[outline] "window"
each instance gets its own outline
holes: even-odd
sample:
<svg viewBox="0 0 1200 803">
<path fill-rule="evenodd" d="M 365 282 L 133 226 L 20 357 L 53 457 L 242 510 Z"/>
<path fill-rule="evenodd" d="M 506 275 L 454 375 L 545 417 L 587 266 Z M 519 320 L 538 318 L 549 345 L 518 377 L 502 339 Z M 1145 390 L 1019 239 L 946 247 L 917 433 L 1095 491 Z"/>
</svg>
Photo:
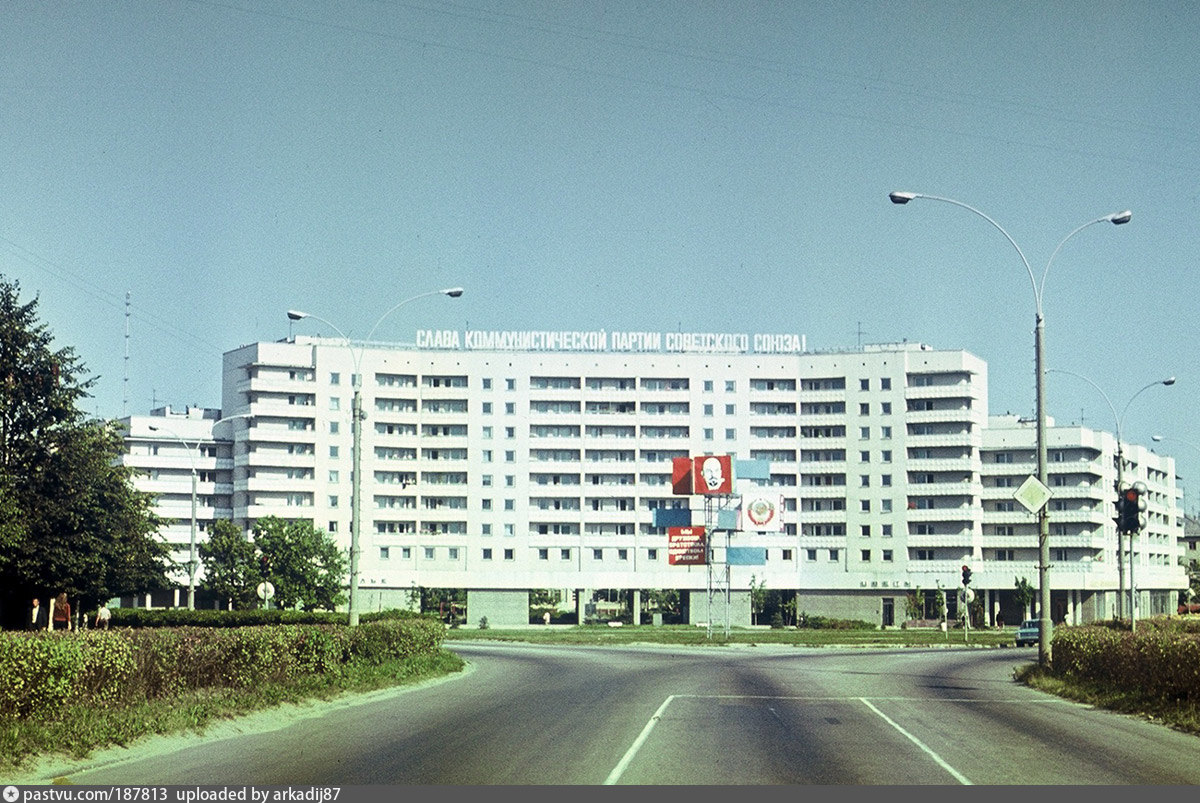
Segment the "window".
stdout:
<svg viewBox="0 0 1200 803">
<path fill-rule="evenodd" d="M 881 527 L 881 533 L 883 537 L 892 537 L 893 533 L 893 524 L 882 524 Z"/>
<path fill-rule="evenodd" d="M 504 551 L 504 560 L 513 560 L 515 552 L 513 548 L 505 548 Z"/>
<path fill-rule="evenodd" d="M 655 548 L 651 548 L 647 550 L 647 559 L 653 561 L 658 559 L 658 550 Z"/>
<path fill-rule="evenodd" d="M 891 439 L 892 435 L 892 426 L 882 426 L 881 429 L 881 439 Z"/>
<path fill-rule="evenodd" d="M 388 560 L 390 555 L 390 548 L 385 546 L 379 548 L 379 558 L 382 560 Z"/>
<path fill-rule="evenodd" d="M 618 548 L 618 560 L 624 561 L 628 560 L 628 550 L 624 548 Z"/>
<path fill-rule="evenodd" d="M 840 549 L 829 549 L 829 560 L 834 562 L 839 560 L 840 554 Z"/>
<path fill-rule="evenodd" d="M 568 547 L 560 550 L 560 558 L 563 560 L 569 560 L 571 556 L 571 551 Z"/>
<path fill-rule="evenodd" d="M 493 560 L 493 550 L 490 548 L 484 548 L 482 551 L 482 556 L 483 560 Z M 490 382 L 490 380 L 484 380 L 486 384 L 486 382 Z"/>
<path fill-rule="evenodd" d="M 871 525 L 860 525 L 860 533 L 862 537 L 871 537 Z"/>
<path fill-rule="evenodd" d="M 890 402 L 882 402 L 881 405 L 881 413 L 885 415 L 890 415 L 892 411 L 892 406 Z"/>
<path fill-rule="evenodd" d="M 713 392 L 713 380 L 703 380 L 703 390 L 706 392 Z"/>
<path fill-rule="evenodd" d="M 338 527 L 337 529 L 338 521 L 329 521 L 328 526 L 328 532 L 333 533 L 337 532 Z"/>
<path fill-rule="evenodd" d="M 1053 560 L 1059 562 L 1066 562 L 1068 559 L 1067 554 L 1067 550 L 1062 548 L 1057 548 L 1053 550 Z"/>
<path fill-rule="evenodd" d="M 890 487 L 892 483 L 892 478 L 890 474 L 885 474 L 881 476 L 881 485 L 885 487 Z"/>
<path fill-rule="evenodd" d="M 860 558 L 862 562 L 870 562 L 871 558 L 871 550 L 867 549 L 860 550 Z"/>
<path fill-rule="evenodd" d="M 455 547 L 450 547 L 448 550 L 448 558 L 451 560 L 458 560 L 459 554 L 459 549 Z"/>
<path fill-rule="evenodd" d="M 339 457 L 339 447 L 335 445 L 331 445 L 329 448 L 329 458 L 335 458 Z"/>
<path fill-rule="evenodd" d="M 329 498 L 329 507 L 338 507 L 338 497 L 335 495 L 331 495 Z"/>
<path fill-rule="evenodd" d="M 548 548 L 538 548 L 538 560 L 548 560 L 549 552 Z"/>
<path fill-rule="evenodd" d="M 860 403 L 859 408 L 859 414 L 863 416 L 869 415 L 869 403 Z"/>
<path fill-rule="evenodd" d="M 806 560 L 811 561 L 817 561 L 817 549 L 806 549 Z"/>
<path fill-rule="evenodd" d="M 506 378 L 506 389 L 510 391 L 515 390 L 515 379 L 511 378 Z"/>
<path fill-rule="evenodd" d="M 487 511 L 493 509 L 492 500 L 487 498 L 481 500 L 481 509 Z"/>
<path fill-rule="evenodd" d="M 332 411 L 338 411 L 340 408 L 340 399 L 337 397 L 331 397 L 329 401 L 329 409 Z"/>
<path fill-rule="evenodd" d="M 703 430 L 703 434 L 704 440 L 710 441 L 714 439 L 714 430 L 711 428 L 706 428 Z"/>
<path fill-rule="evenodd" d="M 401 557 L 406 560 L 411 559 L 412 551 L 410 547 L 401 547 Z"/>
<path fill-rule="evenodd" d="M 482 388 L 485 390 L 492 390 L 492 378 L 482 378 Z"/>
<path fill-rule="evenodd" d="M 783 560 L 792 560 L 792 550 L 786 548 L 783 552 Z"/>
<path fill-rule="evenodd" d="M 492 414 L 492 402 L 482 402 L 482 414 Z"/>
<path fill-rule="evenodd" d="M 735 414 L 735 404 L 725 404 L 725 414 L 731 416 Z"/>
<path fill-rule="evenodd" d="M 703 416 L 712 416 L 714 407 L 712 404 L 703 404 Z"/>
<path fill-rule="evenodd" d="M 860 475 L 860 487 L 870 487 L 869 475 Z"/>
<path fill-rule="evenodd" d="M 336 470 L 329 470 L 329 483 L 335 483 L 339 482 L 339 472 Z"/>
<path fill-rule="evenodd" d="M 725 431 L 725 437 L 727 440 L 731 440 L 735 439 L 735 429 L 731 428 L 727 428 Z"/>
<path fill-rule="evenodd" d="M 435 555 L 435 550 L 431 547 L 424 547 L 424 556 L 426 560 L 433 560 Z"/>
<path fill-rule="evenodd" d="M 916 552 L 916 560 L 934 560 L 934 550 L 930 549 L 918 549 Z"/>
<path fill-rule="evenodd" d="M 870 456 L 869 458 L 870 452 L 867 450 L 861 450 L 860 453 L 860 462 L 870 462 Z"/>
<path fill-rule="evenodd" d="M 882 550 L 882 558 L 883 562 L 893 562 L 893 550 Z"/>
<path fill-rule="evenodd" d="M 861 512 L 870 512 L 871 504 L 870 500 L 863 499 L 865 500 L 860 500 L 860 508 Z"/>
<path fill-rule="evenodd" d="M 594 548 L 592 551 L 592 556 L 594 560 L 602 560 L 603 556 L 603 550 L 599 548 Z"/>
<path fill-rule="evenodd" d="M 998 561 L 1011 561 L 1015 560 L 1015 550 L 1011 549 L 997 549 L 995 552 L 995 559 Z"/>
<path fill-rule="evenodd" d="M 488 536 L 492 535 L 492 526 L 489 522 L 481 525 L 481 535 Z"/>
<path fill-rule="evenodd" d="M 329 430 L 331 434 L 339 434 L 339 423 L 335 421 L 330 423 L 330 430 Z"/>
<path fill-rule="evenodd" d="M 860 427 L 860 439 L 866 440 L 870 438 L 870 427 Z"/>
<path fill-rule="evenodd" d="M 725 392 L 734 392 L 736 389 L 736 382 L 733 380 L 727 380 L 725 383 Z"/>
<path fill-rule="evenodd" d="M 880 379 L 880 390 L 891 390 L 891 377 L 885 377 Z"/>
<path fill-rule="evenodd" d="M 340 385 L 340 373 L 336 372 L 331 372 L 330 375 L 330 381 L 329 379 L 331 385 Z"/>
<path fill-rule="evenodd" d="M 869 391 L 869 379 L 860 379 L 860 391 Z"/>
</svg>

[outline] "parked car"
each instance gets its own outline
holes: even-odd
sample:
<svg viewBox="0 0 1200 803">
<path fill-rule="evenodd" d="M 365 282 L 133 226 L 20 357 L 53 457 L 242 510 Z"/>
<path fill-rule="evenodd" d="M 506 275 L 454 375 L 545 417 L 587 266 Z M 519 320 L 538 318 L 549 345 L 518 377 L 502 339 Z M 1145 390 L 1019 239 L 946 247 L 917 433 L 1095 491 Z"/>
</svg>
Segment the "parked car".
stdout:
<svg viewBox="0 0 1200 803">
<path fill-rule="evenodd" d="M 1017 647 L 1026 646 L 1032 646 L 1038 644 L 1040 637 L 1040 620 L 1032 619 L 1027 619 L 1022 622 L 1016 631 L 1015 642 Z"/>
</svg>

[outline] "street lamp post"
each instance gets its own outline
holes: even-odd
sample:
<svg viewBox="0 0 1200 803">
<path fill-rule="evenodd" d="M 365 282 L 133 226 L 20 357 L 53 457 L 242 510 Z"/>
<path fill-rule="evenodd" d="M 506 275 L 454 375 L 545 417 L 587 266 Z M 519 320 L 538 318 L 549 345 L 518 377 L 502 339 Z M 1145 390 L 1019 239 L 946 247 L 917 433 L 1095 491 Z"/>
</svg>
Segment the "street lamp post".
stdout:
<svg viewBox="0 0 1200 803">
<path fill-rule="evenodd" d="M 198 476 L 193 447 L 185 440 L 168 427 L 157 425 L 148 425 L 149 431 L 162 431 L 179 441 L 186 448 L 191 468 L 191 511 L 187 606 L 190 611 L 195 609 L 195 580 L 198 563 L 196 554 L 197 546 L 197 494 Z M 239 418 L 248 418 L 250 414 L 240 414 L 219 419 L 212 426 L 231 420 Z M 197 440 L 197 449 L 200 444 Z"/>
<path fill-rule="evenodd" d="M 1091 378 L 1063 369 L 1046 369 L 1050 372 L 1066 374 L 1084 380 L 1099 392 L 1109 406 L 1115 420 L 1116 453 L 1115 457 L 1116 475 L 1114 490 L 1119 495 L 1124 491 L 1123 470 L 1124 464 L 1122 430 L 1124 417 L 1135 398 L 1143 392 L 1153 387 L 1173 385 L 1176 381 L 1174 376 L 1149 383 L 1133 394 L 1119 415 L 1107 394 Z M 1136 602 L 1134 533 L 1130 533 L 1129 544 L 1129 595 L 1131 630 L 1136 628 Z M 1117 600 L 1118 605 L 1117 612 L 1118 619 L 1123 619 L 1123 604 L 1125 592 L 1123 564 L 1124 547 L 1120 524 L 1117 530 L 1118 591 Z"/>
<path fill-rule="evenodd" d="M 352 462 L 350 572 L 348 618 L 350 626 L 358 626 L 360 610 L 358 602 L 361 515 L 361 425 L 363 417 L 361 391 L 361 361 L 363 348 L 355 349 L 350 340 L 338 327 L 320 316 L 296 310 L 287 310 L 287 317 L 293 321 L 309 318 L 320 321 L 334 329 L 344 340 L 354 362 L 352 409 Z M 414 300 L 434 295 L 445 295 L 452 298 L 459 298 L 463 293 L 461 286 L 423 293 L 404 299 L 381 315 L 369 332 L 364 343 L 369 342 L 371 336 L 385 318 L 398 308 Z"/>
<path fill-rule="evenodd" d="M 1051 254 L 1039 282 L 1023 252 L 1008 232 L 989 216 L 972 206 L 954 199 L 918 193 L 896 191 L 889 194 L 889 199 L 895 204 L 902 205 L 918 199 L 941 201 L 963 208 L 983 218 L 1003 235 L 1017 252 L 1028 273 L 1033 289 L 1036 309 L 1035 326 L 1035 356 L 1038 480 L 1047 486 L 1046 412 L 1045 393 L 1043 293 L 1046 278 L 1054 258 L 1065 243 L 1085 228 L 1096 223 L 1109 222 L 1118 225 L 1126 223 L 1131 219 L 1131 211 L 1125 211 L 1102 216 L 1079 226 L 1062 239 Z M 1039 663 L 1044 666 L 1049 665 L 1051 657 L 1051 631 L 1052 623 L 1050 611 L 1051 597 L 1049 579 L 1049 529 L 1048 512 L 1044 504 L 1038 513 L 1040 635 L 1039 640 Z"/>
</svg>

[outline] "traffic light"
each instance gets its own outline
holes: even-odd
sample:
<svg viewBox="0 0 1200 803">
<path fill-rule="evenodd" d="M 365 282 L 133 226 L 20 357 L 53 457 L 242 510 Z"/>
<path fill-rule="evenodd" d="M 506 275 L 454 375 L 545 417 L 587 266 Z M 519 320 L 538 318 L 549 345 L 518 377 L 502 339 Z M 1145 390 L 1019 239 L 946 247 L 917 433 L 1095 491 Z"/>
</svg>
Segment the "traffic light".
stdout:
<svg viewBox="0 0 1200 803">
<path fill-rule="evenodd" d="M 965 587 L 969 586 L 972 572 L 969 566 L 963 564 L 962 569 L 962 585 L 965 589 Z"/>
<path fill-rule="evenodd" d="M 1118 514 L 1117 519 L 1118 531 L 1124 533 L 1132 533 L 1140 531 L 1143 519 L 1142 512 L 1145 508 L 1146 504 L 1142 496 L 1142 489 L 1136 484 L 1122 490 L 1118 498 Z"/>
</svg>

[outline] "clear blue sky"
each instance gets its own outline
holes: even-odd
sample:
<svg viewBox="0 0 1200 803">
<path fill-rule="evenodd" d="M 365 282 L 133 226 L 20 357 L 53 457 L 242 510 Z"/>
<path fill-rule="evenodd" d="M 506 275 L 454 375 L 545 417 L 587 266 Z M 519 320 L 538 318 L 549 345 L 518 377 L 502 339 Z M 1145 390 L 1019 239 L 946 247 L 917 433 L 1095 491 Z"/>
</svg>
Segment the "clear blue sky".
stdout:
<svg viewBox="0 0 1200 803">
<path fill-rule="evenodd" d="M 375 337 L 410 341 L 416 328 L 671 330 L 800 333 L 815 350 L 903 339 L 968 350 L 989 361 L 991 411 L 1032 414 L 1034 293 L 1025 267 L 1001 233 L 964 209 L 929 201 L 894 207 L 886 195 L 896 188 L 950 197 L 981 209 L 1014 236 L 1039 276 L 1057 243 L 1077 226 L 1112 211 L 1133 210 L 1129 226 L 1089 226 L 1057 254 L 1045 290 L 1048 365 L 1089 377 L 1121 408 L 1146 383 L 1177 374 L 1176 386 L 1145 391 L 1128 410 L 1122 434 L 1138 443 L 1162 433 L 1175 448 L 1185 480 L 1200 475 L 1197 267 L 1200 262 L 1200 8 L 1189 2 L 421 2 L 280 0 L 76 2 L 6 0 L 0 11 L 0 273 L 40 299 L 42 318 L 98 378 L 90 411 L 107 417 L 148 411 L 153 404 L 218 406 L 222 351 L 288 335 L 285 309 L 304 308 L 360 338 L 394 302 L 426 290 L 461 284 L 464 297 L 422 299 L 389 318 Z M 1070 375 L 1050 375 L 1049 408 L 1054 418 L 1113 430 L 1114 413 L 1094 387 Z M 1200 481 L 1191 480 L 1189 509 L 1200 505 Z M 133 301 L 126 340 L 125 292 Z"/>
</svg>

